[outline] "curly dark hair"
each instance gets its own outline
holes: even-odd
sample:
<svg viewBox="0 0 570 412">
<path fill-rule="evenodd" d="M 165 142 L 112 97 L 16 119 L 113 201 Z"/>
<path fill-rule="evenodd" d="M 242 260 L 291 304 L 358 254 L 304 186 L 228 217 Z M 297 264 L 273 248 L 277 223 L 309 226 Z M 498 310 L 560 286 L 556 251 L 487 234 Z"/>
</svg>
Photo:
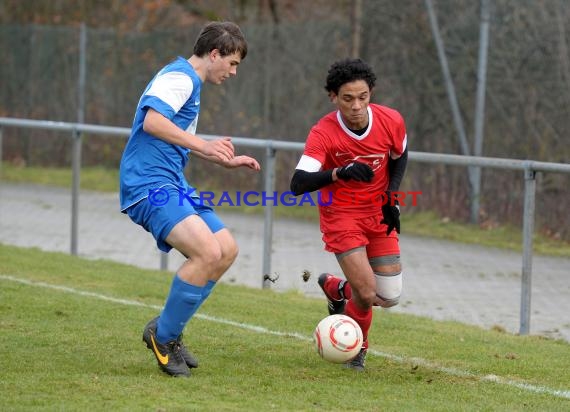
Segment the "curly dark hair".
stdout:
<svg viewBox="0 0 570 412">
<path fill-rule="evenodd" d="M 341 86 L 347 83 L 358 80 L 364 80 L 372 91 L 375 85 L 376 77 L 371 68 L 366 62 L 358 58 L 348 58 L 336 62 L 332 64 L 328 72 L 325 88 L 327 92 L 337 94 Z"/>
</svg>

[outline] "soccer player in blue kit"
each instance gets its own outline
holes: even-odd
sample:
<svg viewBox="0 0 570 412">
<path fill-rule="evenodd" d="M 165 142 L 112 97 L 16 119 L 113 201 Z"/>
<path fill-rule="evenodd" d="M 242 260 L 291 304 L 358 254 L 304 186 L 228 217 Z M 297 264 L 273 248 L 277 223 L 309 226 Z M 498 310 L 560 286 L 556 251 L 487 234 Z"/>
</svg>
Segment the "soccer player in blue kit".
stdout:
<svg viewBox="0 0 570 412">
<path fill-rule="evenodd" d="M 131 133 L 123 154 L 120 167 L 120 195 L 121 211 L 153 235 L 160 250 L 168 253 L 173 247 L 187 258 L 175 275 L 163 309 L 159 316 L 148 322 L 143 331 L 143 341 L 154 354 L 161 369 L 171 376 L 190 376 L 190 368 L 197 367 L 198 363 L 182 342 L 182 331 L 203 302 L 207 299 L 217 282 L 235 260 L 238 250 L 235 240 L 211 207 L 199 203 L 194 187 L 189 185 L 183 173 L 190 154 L 227 168 L 246 167 L 258 172 L 261 165 L 252 157 L 235 155 L 230 137 L 207 141 L 195 135 L 200 107 L 200 91 L 203 83 L 220 84 L 237 73 L 237 67 L 247 54 L 247 43 L 239 27 L 231 22 L 212 22 L 205 25 L 198 36 L 190 59 L 178 57 L 159 71 L 147 86 L 138 103 Z"/>
</svg>

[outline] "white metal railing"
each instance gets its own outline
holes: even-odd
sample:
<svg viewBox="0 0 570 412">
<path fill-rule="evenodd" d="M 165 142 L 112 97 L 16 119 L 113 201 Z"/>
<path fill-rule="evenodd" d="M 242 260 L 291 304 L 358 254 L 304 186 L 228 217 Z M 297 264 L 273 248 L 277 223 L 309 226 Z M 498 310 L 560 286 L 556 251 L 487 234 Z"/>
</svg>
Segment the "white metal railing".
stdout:
<svg viewBox="0 0 570 412">
<path fill-rule="evenodd" d="M 464 166 L 473 166 L 524 171 L 525 186 L 524 193 L 523 228 L 522 277 L 521 283 L 520 334 L 525 336 L 530 331 L 530 318 L 533 238 L 536 189 L 536 172 L 570 173 L 570 164 L 554 163 L 534 161 L 431 153 L 409 151 L 409 161 Z M 89 133 L 109 135 L 126 138 L 130 135 L 131 128 L 72 123 L 0 117 L 0 168 L 2 159 L 2 132 L 4 127 L 28 128 L 69 132 L 73 140 L 72 153 L 72 181 L 70 253 L 76 256 L 78 251 L 78 228 L 82 133 Z M 273 193 L 275 177 L 275 158 L 277 150 L 303 151 L 304 143 L 275 140 L 267 140 L 239 137 L 231 137 L 234 145 L 257 148 L 265 148 L 264 189 L 266 193 Z M 271 253 L 273 218 L 273 202 L 267 202 L 264 211 L 264 231 L 262 269 L 262 287 L 267 288 L 271 285 L 264 275 L 271 273 Z M 166 268 L 166 254 L 161 254 L 161 269 Z M 209 141 L 220 136 L 198 135 Z"/>
</svg>

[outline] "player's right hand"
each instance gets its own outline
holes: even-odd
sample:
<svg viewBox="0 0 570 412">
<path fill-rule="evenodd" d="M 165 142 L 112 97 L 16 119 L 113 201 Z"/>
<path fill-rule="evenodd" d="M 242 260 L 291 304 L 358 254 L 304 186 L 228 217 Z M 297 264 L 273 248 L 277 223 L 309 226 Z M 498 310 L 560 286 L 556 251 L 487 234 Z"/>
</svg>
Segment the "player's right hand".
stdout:
<svg viewBox="0 0 570 412">
<path fill-rule="evenodd" d="M 374 176 L 374 172 L 369 165 L 356 161 L 344 166 L 337 169 L 336 174 L 339 179 L 346 180 L 353 180 L 363 182 L 370 182 Z"/>
<path fill-rule="evenodd" d="M 212 156 L 217 158 L 223 162 L 227 162 L 234 158 L 234 147 L 231 142 L 231 138 L 225 136 L 225 138 L 207 141 L 202 150 L 203 155 Z"/>
</svg>

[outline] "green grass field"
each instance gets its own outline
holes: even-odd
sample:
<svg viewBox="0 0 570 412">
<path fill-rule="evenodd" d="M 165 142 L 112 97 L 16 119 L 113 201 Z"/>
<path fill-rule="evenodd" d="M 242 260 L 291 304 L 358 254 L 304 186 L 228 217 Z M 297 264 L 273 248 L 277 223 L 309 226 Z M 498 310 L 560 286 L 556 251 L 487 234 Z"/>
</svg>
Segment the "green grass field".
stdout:
<svg viewBox="0 0 570 412">
<path fill-rule="evenodd" d="M 315 352 L 311 338 L 314 327 L 326 314 L 325 299 L 308 298 L 299 293 L 281 293 L 220 283 L 185 331 L 185 342 L 201 362 L 189 379 L 175 379 L 161 373 L 152 354 L 141 341 L 142 329 L 147 321 L 158 313 L 169 288 L 172 273 L 146 270 L 107 261 L 83 259 L 60 253 L 50 253 L 0 244 L 0 343 L 3 349 L 0 359 L 0 393 L 3 411 L 54 410 L 259 411 L 570 411 L 570 343 L 531 336 L 521 337 L 451 322 L 438 322 L 423 318 L 377 310 L 370 335 L 371 347 L 365 373 L 358 373 L 321 360 Z"/>
</svg>

